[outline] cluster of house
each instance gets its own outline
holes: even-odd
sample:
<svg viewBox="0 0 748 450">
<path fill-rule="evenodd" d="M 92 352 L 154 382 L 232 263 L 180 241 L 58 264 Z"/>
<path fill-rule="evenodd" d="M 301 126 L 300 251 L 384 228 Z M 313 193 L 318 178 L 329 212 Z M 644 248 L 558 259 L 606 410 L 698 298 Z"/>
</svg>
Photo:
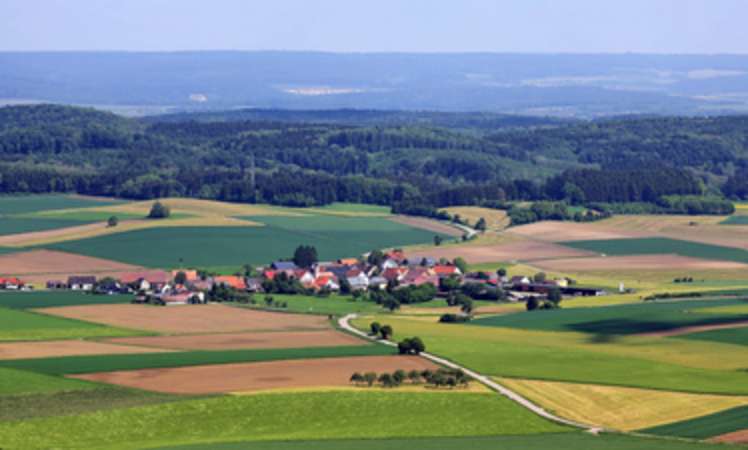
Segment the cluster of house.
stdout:
<svg viewBox="0 0 748 450">
<path fill-rule="evenodd" d="M 18 278 L 14 277 L 10 277 L 6 278 L 0 277 L 0 290 L 31 290 L 32 286 L 26 283 L 22 280 Z"/>
<path fill-rule="evenodd" d="M 385 289 L 391 282 L 400 287 L 411 286 L 419 286 L 427 283 L 438 287 L 441 278 L 454 275 L 459 276 L 463 275 L 459 268 L 452 264 L 440 263 L 430 258 L 423 259 L 414 264 L 409 262 L 401 250 L 394 250 L 385 254 L 382 264 L 370 264 L 364 259 L 349 258 L 330 262 L 317 262 L 309 268 L 301 268 L 288 261 L 278 261 L 261 270 L 261 277 L 248 280 L 250 290 L 260 289 L 264 280 L 272 280 L 281 273 L 290 279 L 298 280 L 304 288 L 317 291 L 324 289 L 337 292 L 345 281 L 352 291 L 366 291 L 372 288 Z"/>
</svg>

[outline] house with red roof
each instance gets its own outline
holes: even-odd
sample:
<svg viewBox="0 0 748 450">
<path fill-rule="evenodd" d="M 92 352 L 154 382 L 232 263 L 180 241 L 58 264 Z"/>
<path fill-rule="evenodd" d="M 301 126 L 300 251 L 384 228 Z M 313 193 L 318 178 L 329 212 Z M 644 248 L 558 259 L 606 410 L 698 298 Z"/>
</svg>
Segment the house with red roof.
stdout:
<svg viewBox="0 0 748 450">
<path fill-rule="evenodd" d="M 227 286 L 239 290 L 245 290 L 247 286 L 243 277 L 235 276 L 215 276 L 214 279 L 214 283 L 221 285 Z"/>
<path fill-rule="evenodd" d="M 440 265 L 435 265 L 432 269 L 438 277 L 448 277 L 454 275 L 460 276 L 459 275 L 463 274 L 457 266 L 451 265 L 442 264 Z"/>
</svg>

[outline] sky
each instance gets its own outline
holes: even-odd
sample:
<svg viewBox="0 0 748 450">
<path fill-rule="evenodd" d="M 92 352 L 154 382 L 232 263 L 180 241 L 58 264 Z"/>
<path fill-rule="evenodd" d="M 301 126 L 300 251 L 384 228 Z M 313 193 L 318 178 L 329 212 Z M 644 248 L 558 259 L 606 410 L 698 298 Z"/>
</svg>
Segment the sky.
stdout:
<svg viewBox="0 0 748 450">
<path fill-rule="evenodd" d="M 632 53 L 702 54 L 727 53 L 748 54 L 748 1 L 744 0 L 0 0 L 0 51 L 124 50 L 135 51 L 221 50 L 312 50 L 338 52 L 439 52 Z"/>
</svg>

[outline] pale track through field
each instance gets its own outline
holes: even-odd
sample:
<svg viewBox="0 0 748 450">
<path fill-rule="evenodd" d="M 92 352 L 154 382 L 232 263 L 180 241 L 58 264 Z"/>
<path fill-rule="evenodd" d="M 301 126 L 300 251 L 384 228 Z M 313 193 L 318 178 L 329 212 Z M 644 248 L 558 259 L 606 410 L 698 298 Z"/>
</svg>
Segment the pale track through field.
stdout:
<svg viewBox="0 0 748 450">
<path fill-rule="evenodd" d="M 432 362 L 445 367 L 462 370 L 465 374 L 484 385 L 513 401 L 521 406 L 542 417 L 553 422 L 572 427 L 585 430 L 593 434 L 597 434 L 605 430 L 599 427 L 596 427 L 570 420 L 557 416 L 532 402 L 514 391 L 509 389 L 486 376 L 451 361 L 430 353 L 424 352 L 419 355 Z M 338 320 L 338 325 L 343 329 L 367 340 L 381 343 L 393 347 L 397 347 L 396 343 L 386 340 L 377 340 L 351 325 L 350 321 L 356 318 L 357 314 L 348 314 Z"/>
</svg>

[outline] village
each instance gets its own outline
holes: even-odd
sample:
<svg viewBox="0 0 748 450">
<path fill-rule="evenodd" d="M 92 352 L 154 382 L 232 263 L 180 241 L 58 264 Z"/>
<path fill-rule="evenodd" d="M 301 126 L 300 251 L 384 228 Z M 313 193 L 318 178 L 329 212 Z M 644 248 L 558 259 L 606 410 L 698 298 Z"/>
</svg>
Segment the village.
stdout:
<svg viewBox="0 0 748 450">
<path fill-rule="evenodd" d="M 323 298 L 333 293 L 361 298 L 365 296 L 391 310 L 399 307 L 399 303 L 418 303 L 442 297 L 452 306 L 456 304 L 449 301 L 457 290 L 473 300 L 516 302 L 534 300 L 528 304 L 538 305 L 536 301 L 553 297 L 558 299 L 555 304 L 564 296 L 598 296 L 607 294 L 604 290 L 578 286 L 568 278 L 548 279 L 544 273 L 510 276 L 504 268 L 495 272 L 469 271 L 466 262 L 459 258 L 452 261 L 427 258 L 411 261 L 403 250 L 395 249 L 384 252 L 376 250 L 356 258 L 345 258 L 330 262 L 316 262 L 316 249 L 300 245 L 292 260 L 280 260 L 263 267 L 244 266 L 244 272 L 231 275 L 217 275 L 195 269 L 149 270 L 130 272 L 99 278 L 90 274 L 73 275 L 64 280 L 53 279 L 46 281 L 46 290 L 69 290 L 101 295 L 132 294 L 134 303 L 168 306 L 228 301 L 250 302 L 253 294 L 288 294 L 313 295 Z M 0 279 L 0 290 L 24 291 L 33 290 L 33 286 L 16 277 Z M 407 292 L 419 295 L 397 295 L 392 300 L 376 293 Z"/>
</svg>

